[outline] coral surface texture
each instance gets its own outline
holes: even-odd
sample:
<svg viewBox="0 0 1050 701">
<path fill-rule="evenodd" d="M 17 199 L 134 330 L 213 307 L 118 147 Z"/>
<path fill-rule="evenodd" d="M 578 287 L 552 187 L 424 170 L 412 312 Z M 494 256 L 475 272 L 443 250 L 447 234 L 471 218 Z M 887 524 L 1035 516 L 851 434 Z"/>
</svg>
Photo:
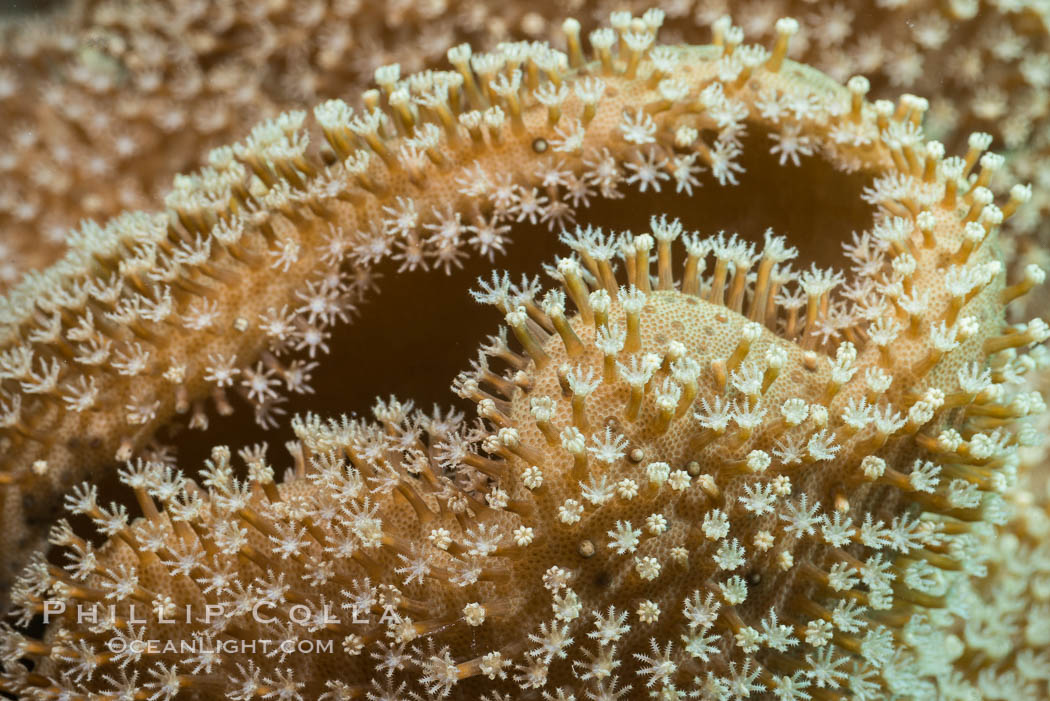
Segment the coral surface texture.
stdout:
<svg viewBox="0 0 1050 701">
<path fill-rule="evenodd" d="M 1050 691 L 1050 416 L 1050 297 L 1043 285 L 1050 259 L 1050 1 L 1037 0 L 570 0 L 566 3 L 462 0 L 56 0 L 0 9 L 0 698 L 35 700 L 724 701 L 1047 701 Z"/>
</svg>

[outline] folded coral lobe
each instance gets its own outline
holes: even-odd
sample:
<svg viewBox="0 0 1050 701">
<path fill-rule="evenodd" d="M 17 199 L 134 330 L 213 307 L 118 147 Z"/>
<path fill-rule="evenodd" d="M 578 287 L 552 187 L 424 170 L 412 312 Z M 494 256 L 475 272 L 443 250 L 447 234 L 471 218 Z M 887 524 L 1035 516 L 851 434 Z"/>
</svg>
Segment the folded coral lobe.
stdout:
<svg viewBox="0 0 1050 701">
<path fill-rule="evenodd" d="M 452 388 L 477 405 L 478 423 L 389 400 L 376 405 L 375 420 L 296 418 L 295 467 L 279 482 L 262 448 L 240 450 L 249 478 L 237 479 L 228 448 L 216 448 L 199 484 L 162 465 L 138 461 L 121 471 L 146 516 L 133 522 L 84 485 L 67 497 L 69 511 L 92 519 L 109 541 L 97 548 L 62 521 L 50 535 L 70 559 L 64 568 L 37 558 L 19 578 L 12 598 L 25 625 L 54 597 L 69 605 L 40 640 L 12 628 L 3 630 L 4 684 L 15 693 L 41 696 L 109 691 L 160 698 L 633 698 L 650 692 L 660 698 L 931 698 L 966 685 L 972 660 L 950 632 L 963 610 L 954 585 L 983 571 L 978 537 L 1005 517 L 1000 492 L 1013 481 L 1024 416 L 1043 410 L 1038 399 L 1016 389 L 1014 363 L 1048 334 L 1042 321 L 1006 327 L 1003 306 L 1030 285 L 1007 286 L 996 246 L 997 228 L 1017 203 L 994 204 L 980 161 L 989 140 L 976 134 L 963 158 L 922 139 L 923 99 L 866 103 L 867 82 L 857 77 L 844 86 L 784 58 L 795 22 L 781 19 L 772 49 L 743 45 L 740 29 L 719 22 L 713 47 L 664 47 L 656 44 L 657 12 L 591 34 L 592 60 L 585 61 L 576 23 L 566 23 L 568 55 L 529 45 L 476 56 L 459 46 L 448 54 L 460 77 L 416 102 L 390 73 L 373 99 L 389 106 L 352 119 L 347 106 L 328 102 L 316 113 L 347 186 L 392 197 L 376 246 L 397 244 L 402 261 L 449 260 L 448 239 L 420 235 L 420 211 L 449 221 L 464 207 L 472 227 L 493 220 L 583 219 L 582 202 L 671 186 L 681 193 L 739 183 L 745 129 L 765 130 L 769 167 L 791 168 L 811 157 L 872 177 L 861 198 L 875 222 L 844 245 L 841 263 L 830 268 L 798 263 L 800 240 L 775 231 L 689 232 L 673 211 L 654 216 L 640 235 L 569 226 L 562 239 L 571 249 L 548 268 L 555 287 L 494 272 L 474 292 L 506 321 Z M 109 641 L 193 639 L 209 650 L 217 640 L 331 641 L 336 655 L 278 654 L 278 663 L 256 648 L 223 653 L 109 652 Z M 164 613 L 218 606 L 222 616 L 165 629 L 156 618 L 130 623 L 136 603 Z M 91 627 L 77 621 L 72 604 L 113 603 L 116 613 Z M 449 168 L 459 149 L 475 149 L 472 172 Z M 415 136 L 399 155 L 391 149 L 388 128 Z M 549 148 L 565 162 L 533 167 Z"/>
</svg>

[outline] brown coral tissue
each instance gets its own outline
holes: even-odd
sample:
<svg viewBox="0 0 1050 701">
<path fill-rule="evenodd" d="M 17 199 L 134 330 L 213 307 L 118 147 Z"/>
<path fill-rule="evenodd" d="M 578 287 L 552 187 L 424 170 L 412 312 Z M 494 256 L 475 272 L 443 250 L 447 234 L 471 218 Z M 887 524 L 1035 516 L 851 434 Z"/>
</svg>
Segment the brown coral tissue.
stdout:
<svg viewBox="0 0 1050 701">
<path fill-rule="evenodd" d="M 122 4 L 74 0 L 5 18 L 0 64 L 0 109 L 15 115 L 0 162 L 7 293 L 0 300 L 0 694 L 27 700 L 233 699 L 411 701 L 837 700 L 1036 701 L 1050 696 L 1050 473 L 1044 448 L 1050 328 L 1040 317 L 1047 174 L 1047 6 L 1020 0 L 928 2 L 667 2 L 663 8 L 610 8 L 576 0 L 572 20 L 541 4 L 395 3 L 381 11 L 355 2 Z"/>
</svg>

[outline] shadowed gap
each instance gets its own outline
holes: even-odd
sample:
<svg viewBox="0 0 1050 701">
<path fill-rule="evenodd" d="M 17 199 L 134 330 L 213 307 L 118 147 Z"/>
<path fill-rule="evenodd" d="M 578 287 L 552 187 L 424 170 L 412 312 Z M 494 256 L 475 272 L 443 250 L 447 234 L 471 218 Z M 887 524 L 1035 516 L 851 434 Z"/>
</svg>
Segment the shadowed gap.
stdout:
<svg viewBox="0 0 1050 701">
<path fill-rule="evenodd" d="M 376 397 L 413 398 L 417 408 L 456 406 L 473 417 L 474 408 L 451 393 L 449 383 L 474 358 L 481 343 L 503 323 L 496 308 L 475 303 L 468 293 L 480 275 L 488 277 L 491 270 L 508 270 L 516 280 L 523 273 L 534 275 L 541 271 L 541 265 L 569 252 L 546 227 L 515 224 L 509 249 L 492 264 L 474 254 L 452 276 L 436 271 L 397 274 L 396 265 L 382 264 L 379 294 L 362 306 L 352 323 L 332 329 L 331 352 L 313 375 L 316 394 L 290 397 L 281 429 L 266 431 L 256 426 L 250 408 L 241 404 L 232 417 L 213 417 L 207 432 L 183 431 L 172 440 L 178 447 L 180 467 L 191 474 L 197 471 L 215 444 L 229 444 L 232 450 L 261 441 L 268 442 L 274 466 L 290 464 L 282 444 L 294 437 L 287 424 L 293 414 L 308 411 L 335 418 L 342 414 L 369 414 Z M 794 268 L 842 266 L 841 243 L 850 239 L 851 232 L 871 228 L 872 211 L 859 197 L 870 176 L 841 173 L 820 157 L 803 158 L 801 167 L 780 166 L 768 150 L 772 143 L 765 132 L 754 131 L 744 140 L 743 173 L 737 186 L 721 186 L 706 172 L 700 175 L 703 185 L 691 197 L 675 194 L 673 181 L 662 183 L 662 192 L 640 194 L 633 187 L 622 200 L 591 199 L 591 206 L 579 212 L 578 220 L 610 230 L 648 231 L 650 215 L 663 213 L 681 218 L 686 229 L 710 236 L 723 229 L 760 244 L 768 226 L 800 250 Z"/>
</svg>

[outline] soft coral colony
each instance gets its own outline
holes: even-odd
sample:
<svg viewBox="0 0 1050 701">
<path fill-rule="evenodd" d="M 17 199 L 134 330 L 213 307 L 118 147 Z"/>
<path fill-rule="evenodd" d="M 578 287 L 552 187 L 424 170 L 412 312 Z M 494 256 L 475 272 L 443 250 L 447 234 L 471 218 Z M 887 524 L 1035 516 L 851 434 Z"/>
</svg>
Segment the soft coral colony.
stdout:
<svg viewBox="0 0 1050 701">
<path fill-rule="evenodd" d="M 263 410 L 304 371 L 289 354 L 319 351 L 354 288 L 338 266 L 361 270 L 390 255 L 406 266 L 454 266 L 468 244 L 486 251 L 503 244 L 512 220 L 570 225 L 590 202 L 673 187 L 685 212 L 695 188 L 735 185 L 748 148 L 760 149 L 764 168 L 793 168 L 810 158 L 871 179 L 856 204 L 875 213 L 872 228 L 845 243 L 841 267 L 791 266 L 800 253 L 778 233 L 704 236 L 685 231 L 673 212 L 653 217 L 648 233 L 614 235 L 584 225 L 563 236 L 571 251 L 548 268 L 557 286 L 495 274 L 474 292 L 506 321 L 452 388 L 477 405 L 478 422 L 380 401 L 374 420 L 297 417 L 294 467 L 279 481 L 262 445 L 238 450 L 249 476 L 239 480 L 228 448 L 215 448 L 199 482 L 166 465 L 136 459 L 120 471 L 144 516 L 134 520 L 86 483 L 65 495 L 70 513 L 92 519 L 106 540 L 100 547 L 63 520 L 49 530 L 64 565 L 35 556 L 11 590 L 18 627 L 58 605 L 42 639 L 6 625 L 2 633 L 5 690 L 28 698 L 401 698 L 570 699 L 775 697 L 780 699 L 1038 697 L 1046 693 L 1046 640 L 974 610 L 998 602 L 984 575 L 1010 580 L 991 542 L 1010 516 L 1020 447 L 1034 440 L 1026 421 L 1044 407 L 1023 385 L 1049 332 L 1041 320 L 1007 326 L 1004 308 L 1042 279 L 1035 267 L 1010 285 L 998 255 L 998 229 L 1030 195 L 1019 185 L 998 206 L 987 185 L 998 164 L 983 133 L 957 158 L 921 133 L 925 101 L 914 96 L 868 104 L 863 77 L 839 83 L 784 56 L 797 23 L 782 18 L 772 48 L 745 45 L 741 29 L 719 21 L 713 46 L 662 46 L 655 40 L 662 13 L 652 12 L 591 32 L 586 56 L 576 21 L 564 23 L 568 53 L 529 43 L 474 55 L 466 45 L 448 51 L 455 71 L 401 79 L 395 68 L 381 70 L 361 112 L 333 100 L 313 111 L 327 146 L 310 151 L 301 112 L 260 125 L 244 143 L 212 153 L 211 168 L 181 180 L 167 216 L 128 215 L 104 230 L 85 230 L 65 261 L 7 299 L 4 362 L 5 520 L 23 524 L 24 495 L 53 495 L 84 470 L 84 439 L 97 441 L 95 464 L 139 450 L 151 430 L 197 404 L 235 387 Z M 1046 554 L 1024 540 L 1041 527 L 1038 506 L 1027 503 L 1016 549 L 1034 553 L 1018 579 L 1047 576 Z M 279 644 L 332 641 L 334 654 L 286 654 Z M 136 644 L 153 639 L 189 641 L 192 652 Z M 227 643 L 266 639 L 275 647 L 228 648 Z M 95 621 L 78 620 L 77 609 L 98 605 Z"/>
</svg>

